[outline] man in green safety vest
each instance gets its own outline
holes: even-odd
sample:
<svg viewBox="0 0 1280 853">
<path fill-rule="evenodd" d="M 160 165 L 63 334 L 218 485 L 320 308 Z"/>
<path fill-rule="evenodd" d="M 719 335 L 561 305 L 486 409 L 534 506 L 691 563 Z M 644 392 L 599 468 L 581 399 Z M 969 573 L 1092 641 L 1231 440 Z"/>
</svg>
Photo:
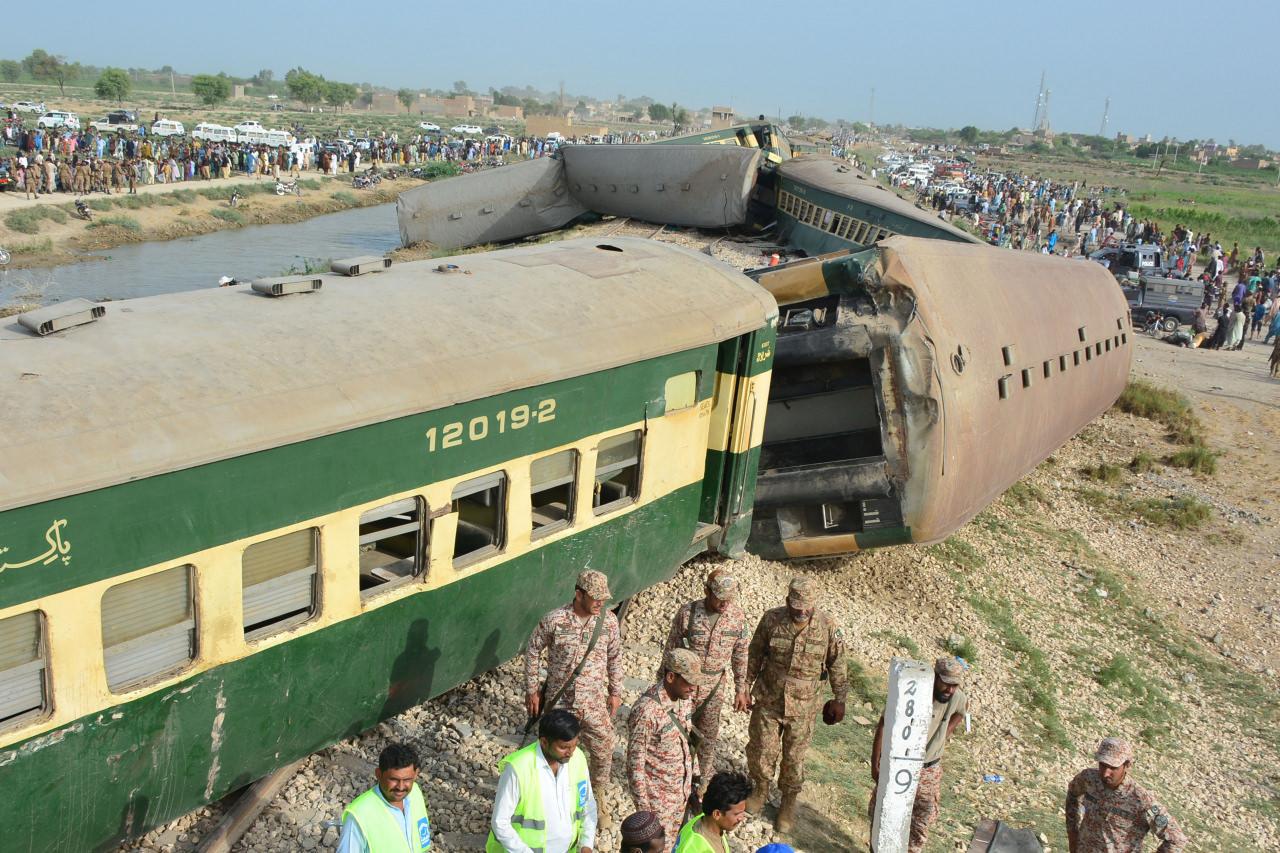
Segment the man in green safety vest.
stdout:
<svg viewBox="0 0 1280 853">
<path fill-rule="evenodd" d="M 695 816 L 681 828 L 676 847 L 677 853 L 730 853 L 727 835 L 747 817 L 746 802 L 752 791 L 752 784 L 744 773 L 720 772 L 713 777 L 702 799 L 703 812 Z"/>
<path fill-rule="evenodd" d="M 358 797 L 344 810 L 342 829 L 337 849 L 338 853 L 422 853 L 431 849 L 431 831 L 425 799 L 416 781 L 419 765 L 418 757 L 412 748 L 404 744 L 391 743 L 381 752 L 375 773 L 376 785 Z"/>
<path fill-rule="evenodd" d="M 585 754 L 577 747 L 582 725 L 573 713 L 562 707 L 546 712 L 539 721 L 537 741 L 505 757 L 499 764 L 501 770 L 485 853 L 593 853 L 598 813 Z"/>
</svg>

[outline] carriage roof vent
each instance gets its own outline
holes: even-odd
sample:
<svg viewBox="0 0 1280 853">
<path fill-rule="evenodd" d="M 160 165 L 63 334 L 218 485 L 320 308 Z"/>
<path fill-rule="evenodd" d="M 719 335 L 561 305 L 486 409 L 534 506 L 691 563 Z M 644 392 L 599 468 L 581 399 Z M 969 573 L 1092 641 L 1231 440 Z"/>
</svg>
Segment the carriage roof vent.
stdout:
<svg viewBox="0 0 1280 853">
<path fill-rule="evenodd" d="M 322 278 L 306 275 L 256 279 L 252 283 L 252 289 L 259 293 L 273 297 L 318 291 L 322 285 Z"/>
<path fill-rule="evenodd" d="M 358 276 L 369 273 L 380 272 L 390 267 L 392 263 L 390 258 L 379 256 L 362 256 L 353 258 L 335 260 L 331 262 L 330 267 L 332 272 L 350 277 Z"/>
<path fill-rule="evenodd" d="M 105 306 L 82 299 L 72 299 L 18 315 L 17 319 L 20 325 L 40 336 L 44 336 L 73 327 L 93 322 L 105 315 Z"/>
</svg>

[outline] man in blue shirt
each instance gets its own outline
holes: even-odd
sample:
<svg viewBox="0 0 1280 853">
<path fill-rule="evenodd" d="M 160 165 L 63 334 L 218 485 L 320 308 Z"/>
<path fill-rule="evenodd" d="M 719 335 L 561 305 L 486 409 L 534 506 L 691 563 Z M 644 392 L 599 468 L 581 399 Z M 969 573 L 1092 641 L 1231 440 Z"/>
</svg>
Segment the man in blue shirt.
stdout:
<svg viewBox="0 0 1280 853">
<path fill-rule="evenodd" d="M 392 742 L 381 752 L 375 773 L 376 785 L 353 801 L 343 813 L 342 830 L 337 849 L 338 853 L 424 853 L 431 848 L 431 833 L 425 800 L 416 782 L 419 764 L 418 758 L 412 747 Z"/>
</svg>

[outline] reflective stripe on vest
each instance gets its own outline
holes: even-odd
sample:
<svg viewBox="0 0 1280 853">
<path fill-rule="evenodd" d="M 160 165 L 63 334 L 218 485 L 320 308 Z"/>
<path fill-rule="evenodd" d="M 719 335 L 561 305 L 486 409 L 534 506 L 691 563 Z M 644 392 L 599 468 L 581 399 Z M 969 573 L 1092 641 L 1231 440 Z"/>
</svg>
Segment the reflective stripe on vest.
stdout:
<svg viewBox="0 0 1280 853">
<path fill-rule="evenodd" d="M 521 795 L 510 822 L 521 841 L 535 853 L 545 853 L 546 841 L 546 820 L 537 765 L 537 740 L 527 746 L 506 756 L 499 764 L 500 771 L 509 763 L 516 777 Z M 573 837 L 569 850 L 574 850 L 581 835 L 589 784 L 589 772 L 585 756 L 581 749 L 575 749 L 574 754 L 561 772 L 568 772 L 570 789 L 575 797 L 574 810 L 571 815 L 573 826 Z M 491 830 L 486 843 L 486 853 L 504 853 L 504 849 Z"/>
<path fill-rule="evenodd" d="M 356 822 L 371 853 L 418 853 L 429 850 L 431 846 L 431 836 L 429 818 L 424 796 L 415 782 L 405 802 L 408 807 L 408 823 L 412 843 L 407 844 L 399 822 L 389 812 L 389 805 L 382 797 L 376 786 L 358 797 L 344 810 L 343 821 L 349 814 Z"/>
<path fill-rule="evenodd" d="M 699 814 L 683 826 L 679 833 L 674 853 L 719 853 L 711 845 L 706 838 L 696 831 L 695 827 L 698 822 L 704 818 L 704 814 Z M 728 853 L 729 847 L 727 838 L 722 837 L 724 853 Z"/>
</svg>

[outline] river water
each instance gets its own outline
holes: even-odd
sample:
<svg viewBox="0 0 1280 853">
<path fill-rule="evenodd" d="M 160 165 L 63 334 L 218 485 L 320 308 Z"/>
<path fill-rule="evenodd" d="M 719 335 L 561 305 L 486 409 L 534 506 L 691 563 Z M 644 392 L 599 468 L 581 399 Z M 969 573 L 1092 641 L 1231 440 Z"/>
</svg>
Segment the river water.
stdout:
<svg viewBox="0 0 1280 853">
<path fill-rule="evenodd" d="M 324 215 L 294 224 L 252 226 L 175 240 L 134 244 L 90 254 L 102 259 L 42 269 L 8 270 L 0 273 L 0 306 L 21 300 L 45 303 L 79 297 L 118 300 L 215 286 L 223 274 L 242 280 L 304 271 L 306 263 L 365 255 L 382 255 L 400 245 L 394 203 L 390 203 Z"/>
</svg>

